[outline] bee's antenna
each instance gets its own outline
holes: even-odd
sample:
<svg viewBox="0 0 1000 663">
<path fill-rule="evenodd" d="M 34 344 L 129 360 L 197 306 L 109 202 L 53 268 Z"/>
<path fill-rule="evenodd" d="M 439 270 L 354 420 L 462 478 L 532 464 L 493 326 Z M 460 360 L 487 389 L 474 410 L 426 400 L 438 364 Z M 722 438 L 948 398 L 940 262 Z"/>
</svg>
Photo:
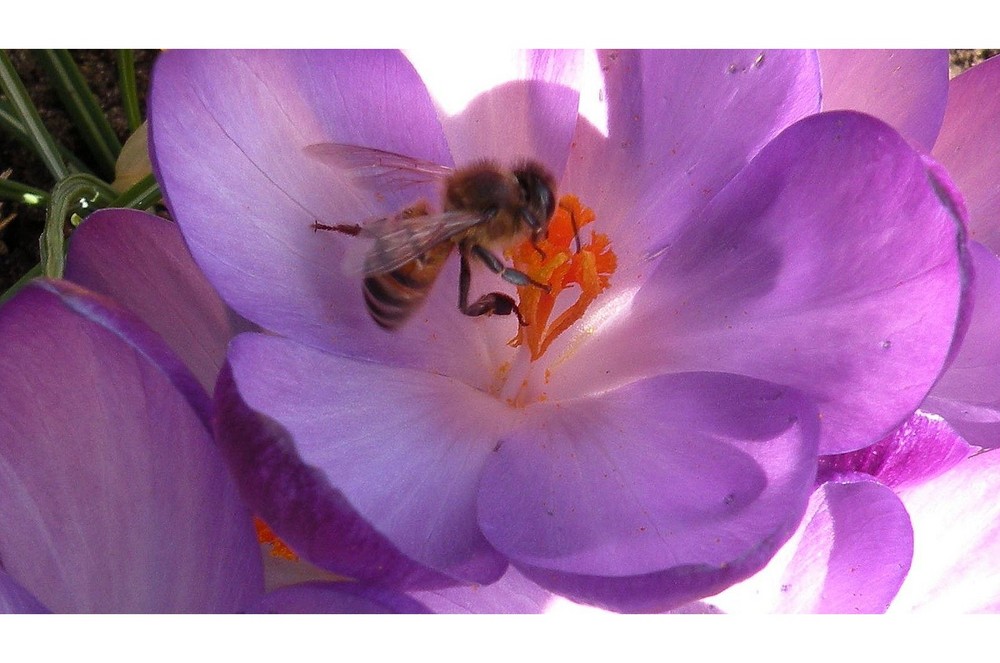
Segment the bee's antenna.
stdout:
<svg viewBox="0 0 1000 663">
<path fill-rule="evenodd" d="M 315 219 L 311 227 L 315 231 L 321 230 L 338 232 L 354 236 L 359 235 L 363 230 L 361 226 L 356 224 L 342 224 L 332 225 L 324 224 Z"/>
</svg>

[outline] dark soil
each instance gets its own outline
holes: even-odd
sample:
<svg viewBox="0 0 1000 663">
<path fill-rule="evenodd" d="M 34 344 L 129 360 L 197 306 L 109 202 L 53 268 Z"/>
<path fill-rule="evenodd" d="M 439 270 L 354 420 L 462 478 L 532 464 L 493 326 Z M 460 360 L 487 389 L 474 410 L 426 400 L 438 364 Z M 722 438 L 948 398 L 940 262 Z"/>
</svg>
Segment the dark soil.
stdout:
<svg viewBox="0 0 1000 663">
<path fill-rule="evenodd" d="M 27 205 L 0 202 L 0 294 L 39 262 L 38 239 L 43 227 L 45 210 Z M 55 138 L 84 160 L 88 159 L 86 147 L 48 82 L 32 51 L 10 50 L 9 54 L 40 113 L 43 121 Z M 116 50 L 74 50 L 73 54 L 122 143 L 128 137 L 128 128 L 122 105 L 118 82 Z M 32 151 L 0 132 L 0 173 L 11 169 L 10 179 L 49 191 L 55 185 L 52 177 Z M 962 49 L 951 51 L 952 76 L 982 60 L 1000 53 L 1000 49 Z M 153 50 L 135 51 L 135 61 L 142 112 L 145 118 L 144 102 L 151 68 L 157 52 Z"/>
</svg>

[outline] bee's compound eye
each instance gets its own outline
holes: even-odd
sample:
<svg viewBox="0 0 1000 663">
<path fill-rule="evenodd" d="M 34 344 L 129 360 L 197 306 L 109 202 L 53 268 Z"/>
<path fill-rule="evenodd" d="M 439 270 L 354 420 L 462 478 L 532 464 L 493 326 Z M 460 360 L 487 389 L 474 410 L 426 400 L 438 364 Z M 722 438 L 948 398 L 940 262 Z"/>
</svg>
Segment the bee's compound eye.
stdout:
<svg viewBox="0 0 1000 663">
<path fill-rule="evenodd" d="M 535 162 L 528 161 L 515 171 L 515 175 L 522 189 L 526 205 L 532 209 L 540 225 L 545 226 L 555 212 L 556 205 L 554 180 L 544 167 Z"/>
<path fill-rule="evenodd" d="M 539 202 L 538 207 L 544 211 L 543 225 L 547 224 L 553 215 L 556 207 L 556 201 L 551 189 L 542 182 L 538 188 L 538 194 Z"/>
</svg>

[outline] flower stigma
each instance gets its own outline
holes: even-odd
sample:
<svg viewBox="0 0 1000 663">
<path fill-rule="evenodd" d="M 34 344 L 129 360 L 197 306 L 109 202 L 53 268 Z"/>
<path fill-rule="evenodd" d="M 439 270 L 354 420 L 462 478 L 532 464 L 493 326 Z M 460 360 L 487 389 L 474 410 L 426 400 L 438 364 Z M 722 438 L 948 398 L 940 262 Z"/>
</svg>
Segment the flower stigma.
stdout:
<svg viewBox="0 0 1000 663">
<path fill-rule="evenodd" d="M 550 287 L 548 292 L 534 285 L 518 287 L 519 302 L 518 307 L 526 325 L 519 328 L 516 337 L 509 341 L 509 345 L 516 347 L 527 344 L 532 361 L 538 360 L 554 340 L 583 316 L 592 302 L 609 286 L 610 278 L 617 266 L 617 259 L 607 235 L 591 231 L 589 241 L 576 250 L 577 238 L 581 229 L 595 220 L 595 212 L 582 204 L 576 196 L 568 194 L 561 197 L 548 227 L 547 237 L 534 245 L 529 239 L 508 250 L 507 255 L 516 269 L 522 271 L 535 281 Z M 550 322 L 559 294 L 574 285 L 580 289 L 576 300 L 568 305 Z"/>
</svg>

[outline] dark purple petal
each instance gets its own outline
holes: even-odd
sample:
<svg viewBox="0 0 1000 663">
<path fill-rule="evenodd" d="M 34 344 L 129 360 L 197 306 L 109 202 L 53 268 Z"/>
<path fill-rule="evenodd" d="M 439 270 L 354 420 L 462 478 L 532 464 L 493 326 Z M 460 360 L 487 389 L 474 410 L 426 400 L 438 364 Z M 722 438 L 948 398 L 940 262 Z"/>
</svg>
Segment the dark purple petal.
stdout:
<svg viewBox="0 0 1000 663">
<path fill-rule="evenodd" d="M 108 296 L 135 313 L 163 338 L 192 371 L 206 390 L 211 391 L 224 358 L 227 342 L 245 323 L 241 324 L 221 300 L 191 259 L 176 224 L 138 210 L 110 209 L 95 212 L 74 232 L 67 257 L 65 277 L 94 291 Z"/>
<path fill-rule="evenodd" d="M 50 611 L 43 605 L 29 592 L 2 570 L 0 570 L 0 614 L 42 614 Z"/>
<path fill-rule="evenodd" d="M 894 50 L 853 49 L 849 50 L 819 50 L 819 60 L 823 85 L 823 110 L 857 110 L 873 115 L 889 123 L 903 135 L 929 151 L 934 144 L 942 123 L 949 94 L 949 59 L 947 50 Z"/>
<path fill-rule="evenodd" d="M 581 91 L 581 111 L 597 106 L 592 115 L 603 113 L 607 118 L 580 119 L 563 190 L 577 195 L 596 212 L 600 231 L 610 235 L 622 266 L 617 276 L 619 284 L 639 276 L 633 266 L 644 253 L 662 246 L 663 238 L 703 207 L 770 139 L 795 121 L 820 109 L 819 66 L 814 53 L 802 51 L 605 51 L 597 55 L 603 78 Z"/>
<path fill-rule="evenodd" d="M 315 582 L 284 587 L 268 593 L 248 608 L 249 613 L 310 614 L 423 614 L 431 612 L 428 608 L 409 596 L 386 588 L 368 586 L 352 582 L 325 583 Z"/>
<path fill-rule="evenodd" d="M 461 580 L 488 583 L 500 578 L 507 562 L 492 549 L 480 533 L 475 518 L 476 489 L 481 468 L 497 437 L 496 426 L 504 421 L 499 401 L 443 376 L 343 359 L 275 337 L 247 334 L 234 339 L 228 356 L 232 374 L 224 376 L 217 392 L 219 435 L 252 508 L 296 551 L 315 564 L 347 576 L 401 586 L 416 585 L 422 565 Z"/>
<path fill-rule="evenodd" d="M 965 71 L 950 82 L 947 107 L 941 132 L 934 146 L 933 154 L 946 168 L 962 192 L 969 210 L 969 231 L 972 238 L 984 244 L 995 252 L 1000 252 L 1000 189 L 997 185 L 997 173 L 1000 168 L 1000 58 L 992 58 Z"/>
<path fill-rule="evenodd" d="M 888 487 L 894 489 L 931 480 L 968 457 L 974 450 L 940 417 L 917 411 L 909 420 L 892 433 L 873 445 L 856 451 L 830 456 L 823 456 L 819 459 L 818 484 L 859 473 L 869 475 Z"/>
<path fill-rule="evenodd" d="M 294 51 L 224 52 L 166 51 L 157 61 L 151 89 L 150 131 L 154 170 L 193 257 L 225 300 L 240 314 L 268 329 L 322 347 L 345 347 L 352 352 L 389 359 L 419 353 L 420 343 L 388 346 L 364 308 L 359 277 L 344 275 L 346 254 L 363 241 L 334 233 L 313 231 L 312 222 L 358 223 L 380 214 L 394 213 L 423 196 L 434 196 L 433 186 L 371 191 L 344 177 L 343 172 L 303 152 L 307 145 L 323 142 L 347 143 L 388 150 L 450 166 L 451 158 L 432 101 L 409 62 L 398 52 L 366 51 Z"/>
<path fill-rule="evenodd" d="M 891 612 L 927 611 L 945 614 L 1000 611 L 1000 566 L 996 563 L 1000 553 L 1000 501 L 996 497 L 1000 488 L 1000 452 L 988 451 L 965 460 L 946 473 L 930 481 L 904 487 L 898 493 L 911 517 L 914 533 L 914 553 L 911 569 L 890 609 Z"/>
<path fill-rule="evenodd" d="M 0 495 L 0 554 L 5 570 L 55 612 L 233 612 L 264 589 L 260 555 L 250 518 L 206 428 L 207 398 L 192 376 L 157 336 L 127 311 L 66 281 L 35 281 L 4 305 L 0 319 L 0 413 Z"/>
<path fill-rule="evenodd" d="M 891 489 L 876 482 L 863 479 L 859 481 L 826 483 L 819 487 L 810 500 L 809 509 L 799 529 L 765 569 L 751 578 L 706 601 L 728 613 L 831 613 L 848 614 L 884 612 L 899 589 L 908 571 L 913 551 L 913 530 L 905 508 Z"/>
<path fill-rule="evenodd" d="M 782 133 L 691 223 L 664 245 L 654 274 L 634 298 L 624 292 L 619 313 L 601 321 L 596 315 L 587 342 L 574 349 L 574 361 L 553 372 L 550 396 L 585 385 L 592 389 L 640 375 L 693 370 L 716 370 L 742 374 L 801 389 L 817 401 L 823 420 L 822 454 L 864 447 L 898 426 L 920 403 L 944 366 L 960 316 L 961 297 L 967 285 L 961 248 L 964 242 L 961 220 L 955 218 L 944 187 L 932 185 L 923 160 L 894 130 L 872 117 L 846 111 L 811 116 Z"/>
<path fill-rule="evenodd" d="M 485 468 L 480 488 L 479 517 L 484 535 L 524 573 L 547 588 L 577 600 L 623 610 L 664 610 L 716 591 L 758 569 L 794 529 L 805 508 L 815 473 L 816 414 L 794 392 L 762 382 L 724 374 L 683 374 L 653 378 L 597 396 L 525 409 L 526 423 L 503 437 Z"/>
<path fill-rule="evenodd" d="M 406 52 L 438 106 L 442 123 L 455 163 L 460 166 L 482 158 L 490 158 L 502 164 L 512 164 L 525 159 L 533 159 L 547 166 L 558 179 L 564 171 L 577 118 L 579 94 L 577 87 L 582 65 L 582 53 L 577 51 L 512 51 L 502 50 L 478 52 L 469 57 L 456 57 L 454 52 L 446 49 L 433 48 Z"/>
</svg>

